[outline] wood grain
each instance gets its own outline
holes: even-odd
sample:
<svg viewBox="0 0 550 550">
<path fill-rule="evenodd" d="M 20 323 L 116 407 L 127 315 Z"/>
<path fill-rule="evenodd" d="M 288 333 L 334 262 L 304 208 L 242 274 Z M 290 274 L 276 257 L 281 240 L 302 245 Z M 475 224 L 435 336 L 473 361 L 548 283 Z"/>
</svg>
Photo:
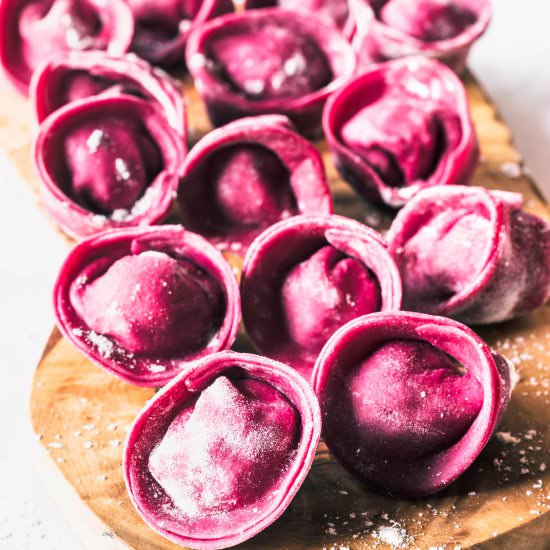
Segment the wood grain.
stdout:
<svg viewBox="0 0 550 550">
<path fill-rule="evenodd" d="M 550 306 L 546 306 L 526 318 L 480 331 L 483 338 L 516 363 L 520 378 L 500 431 L 467 473 L 448 489 L 435 497 L 414 501 L 390 499 L 367 491 L 340 468 L 321 442 L 312 470 L 297 496 L 280 520 L 242 547 L 267 549 L 366 548 L 389 548 L 388 535 L 407 548 L 495 548 L 538 549 L 549 548 L 550 532 Z M 143 550 L 165 550 L 177 548 L 145 526 L 134 510 L 126 494 L 120 468 L 123 442 L 129 425 L 144 403 L 154 394 L 152 390 L 133 387 L 115 379 L 89 363 L 54 329 L 34 378 L 31 401 L 32 424 L 39 440 L 38 461 L 52 494 L 88 549 L 129 548 Z M 528 210 L 550 219 L 549 209 L 524 168 L 520 157 L 512 142 L 511 133 L 472 76 L 464 76 L 482 151 L 483 159 L 473 183 L 523 193 Z M 32 121 L 28 104 L 5 89 L 0 92 L 0 144 L 34 191 L 38 188 L 30 152 Z M 379 228 L 386 227 L 392 216 L 362 203 L 338 177 L 329 158 L 324 143 L 320 142 L 336 203 L 336 212 L 361 219 Z M 202 105 L 189 84 L 184 90 L 189 102 L 191 141 L 195 141 L 209 129 Z M 243 333 L 234 348 L 241 350 L 251 349 Z"/>
</svg>

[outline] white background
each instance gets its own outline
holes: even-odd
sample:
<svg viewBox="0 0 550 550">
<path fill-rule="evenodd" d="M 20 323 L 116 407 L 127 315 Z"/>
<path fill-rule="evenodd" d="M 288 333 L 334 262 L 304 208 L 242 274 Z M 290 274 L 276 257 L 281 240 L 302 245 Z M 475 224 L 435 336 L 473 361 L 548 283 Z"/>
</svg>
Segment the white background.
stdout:
<svg viewBox="0 0 550 550">
<path fill-rule="evenodd" d="M 34 469 L 30 448 L 34 443 L 28 423 L 28 400 L 32 374 L 53 323 L 50 305 L 50 290 L 58 268 L 66 252 L 66 247 L 36 206 L 30 193 L 0 151 L 0 428 L 0 549 L 79 550 L 80 546 L 69 527 L 57 512 Z M 474 49 L 470 65 L 488 90 L 514 131 L 517 144 L 540 187 L 550 196 L 550 32 L 547 25 L 550 20 L 550 4 L 542 0 L 495 0 L 495 17 L 488 33 Z"/>
</svg>

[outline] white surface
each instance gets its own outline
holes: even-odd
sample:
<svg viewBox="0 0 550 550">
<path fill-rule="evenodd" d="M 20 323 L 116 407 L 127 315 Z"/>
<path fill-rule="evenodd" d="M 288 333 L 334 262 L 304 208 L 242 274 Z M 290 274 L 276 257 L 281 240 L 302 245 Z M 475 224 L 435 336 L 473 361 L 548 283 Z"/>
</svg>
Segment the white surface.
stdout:
<svg viewBox="0 0 550 550">
<path fill-rule="evenodd" d="M 0 377 L 3 385 L 0 406 L 0 549 L 5 550 L 37 549 L 44 550 L 78 550 L 80 546 L 46 494 L 42 484 L 34 470 L 30 448 L 33 443 L 30 432 L 27 412 L 31 376 L 53 323 L 50 307 L 50 290 L 58 268 L 66 252 L 65 245 L 51 227 L 23 182 L 0 154 L 0 287 Z M 514 131 L 518 145 L 540 186 L 550 195 L 550 67 L 550 39 L 546 23 L 550 20 L 550 5 L 540 0 L 524 0 L 518 5 L 517 0 L 495 0 L 495 17 L 489 32 L 475 48 L 470 65 L 481 79 Z"/>
<path fill-rule="evenodd" d="M 516 144 L 540 189 L 550 198 L 550 38 L 547 23 L 550 17 L 550 3 L 539 0 L 524 0 L 520 2 L 513 0 L 494 0 L 494 17 L 488 32 L 473 49 L 469 65 L 484 85 L 497 105 L 503 117 L 513 130 Z"/>
<path fill-rule="evenodd" d="M 32 374 L 53 324 L 50 300 L 51 289 L 58 267 L 66 253 L 66 246 L 53 230 L 43 214 L 36 206 L 34 197 L 1 152 L 0 152 L 0 249 L 2 256 L 0 267 L 0 375 L 3 389 L 0 400 L 0 529 L 0 549 L 5 550 L 35 549 L 46 550 L 77 550 L 81 547 L 72 537 L 69 529 L 55 509 L 35 470 L 31 455 L 31 447 L 36 444 L 32 437 L 28 415 L 28 405 Z"/>
</svg>

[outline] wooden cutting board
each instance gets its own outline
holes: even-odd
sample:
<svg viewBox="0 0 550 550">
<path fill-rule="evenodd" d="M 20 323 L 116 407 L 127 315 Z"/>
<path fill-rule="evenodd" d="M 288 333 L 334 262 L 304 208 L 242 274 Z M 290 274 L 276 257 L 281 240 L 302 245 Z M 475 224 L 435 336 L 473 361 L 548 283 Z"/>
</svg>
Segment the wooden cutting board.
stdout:
<svg viewBox="0 0 550 550">
<path fill-rule="evenodd" d="M 508 548 L 536 550 L 550 547 L 550 306 L 546 306 L 526 318 L 480 331 L 485 340 L 514 362 L 521 377 L 500 430 L 468 472 L 447 490 L 434 497 L 415 501 L 391 499 L 369 492 L 347 474 L 328 453 L 322 442 L 310 474 L 288 510 L 274 525 L 241 547 L 264 549 L 303 549 L 326 548 L 349 549 L 386 548 Z M 121 460 L 124 437 L 134 417 L 154 392 L 123 383 L 90 364 L 54 329 L 38 366 L 33 383 L 30 412 L 38 440 L 37 459 L 53 497 L 86 547 L 95 550 L 118 548 L 146 550 L 165 550 L 177 548 L 144 525 L 128 499 L 121 473 Z M 478 184 L 523 193 L 528 210 L 550 219 L 550 210 L 525 169 L 511 139 L 511 133 L 473 77 L 464 76 L 484 159 L 473 181 Z M 31 187 L 37 191 L 37 179 L 31 158 L 32 119 L 28 103 L 5 89 L 0 91 L 0 143 Z M 388 224 L 389 215 L 366 207 L 337 176 L 324 144 L 320 141 L 335 199 L 337 212 L 367 221 L 378 228 Z M 192 142 L 208 130 L 208 123 L 201 103 L 189 83 L 184 90 L 188 98 Z M 250 351 L 245 334 L 241 334 L 234 349 Z"/>
</svg>

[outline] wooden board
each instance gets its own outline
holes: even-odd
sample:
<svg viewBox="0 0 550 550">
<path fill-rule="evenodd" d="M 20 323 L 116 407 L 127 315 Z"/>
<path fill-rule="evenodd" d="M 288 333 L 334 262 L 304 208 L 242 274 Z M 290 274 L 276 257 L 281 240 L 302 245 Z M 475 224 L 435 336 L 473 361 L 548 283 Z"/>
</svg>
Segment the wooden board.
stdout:
<svg viewBox="0 0 550 550">
<path fill-rule="evenodd" d="M 274 525 L 241 547 L 266 549 L 365 548 L 510 548 L 536 550 L 550 547 L 550 306 L 546 306 L 527 318 L 482 330 L 482 337 L 517 364 L 520 379 L 499 433 L 464 476 L 439 496 L 415 501 L 390 499 L 367 491 L 340 468 L 321 442 L 310 474 L 288 510 Z M 129 548 L 143 550 L 165 550 L 177 548 L 145 526 L 134 510 L 126 494 L 120 468 L 123 442 L 129 425 L 144 403 L 154 394 L 152 390 L 133 387 L 115 379 L 89 363 L 54 329 L 36 372 L 31 397 L 31 420 L 40 443 L 37 453 L 40 466 L 54 498 L 88 549 Z M 465 78 L 484 159 L 473 181 L 484 186 L 523 192 L 528 210 L 549 219 L 549 209 L 527 174 L 512 143 L 510 132 L 472 76 Z M 27 103 L 6 90 L 0 92 L 0 143 L 32 188 L 37 190 L 37 181 L 30 155 L 31 117 Z M 325 158 L 338 213 L 353 216 L 380 227 L 388 224 L 389 216 L 366 207 L 337 176 L 323 143 L 318 143 Z M 203 108 L 192 88 L 188 88 L 192 142 L 209 129 Z M 235 349 L 250 350 L 245 335 L 241 334 Z"/>
</svg>

